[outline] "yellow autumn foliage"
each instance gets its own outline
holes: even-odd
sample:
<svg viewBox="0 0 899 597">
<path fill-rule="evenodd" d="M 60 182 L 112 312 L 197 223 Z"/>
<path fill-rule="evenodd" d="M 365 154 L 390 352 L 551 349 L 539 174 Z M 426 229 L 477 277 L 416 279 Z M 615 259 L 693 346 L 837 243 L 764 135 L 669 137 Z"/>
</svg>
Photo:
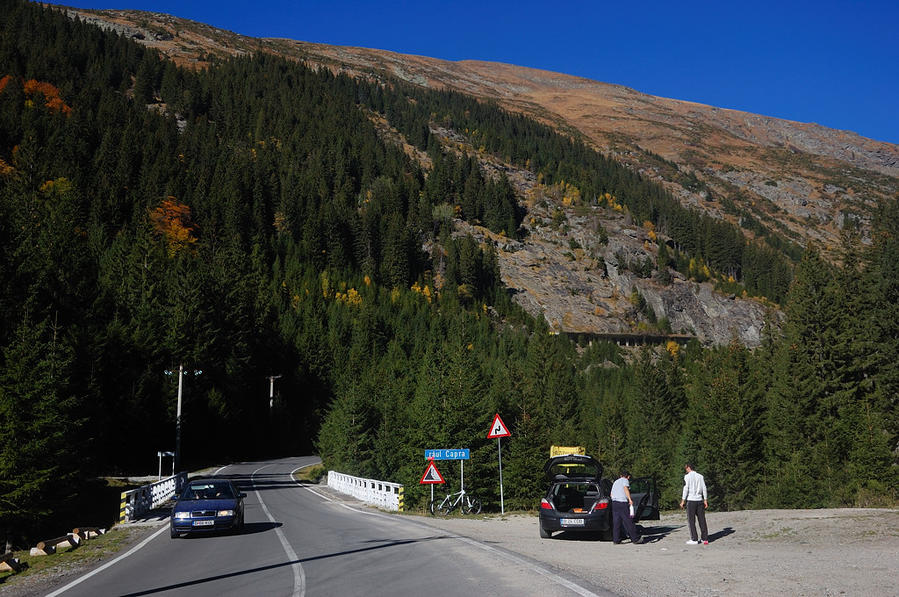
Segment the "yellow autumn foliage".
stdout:
<svg viewBox="0 0 899 597">
<path fill-rule="evenodd" d="M 335 294 L 335 300 L 348 305 L 357 307 L 362 305 L 362 297 L 355 288 L 351 288 L 345 293 L 341 293 L 339 292 Z"/>
<path fill-rule="evenodd" d="M 673 341 L 668 341 L 666 344 L 666 350 L 673 358 L 677 358 L 680 351 L 680 346 L 677 342 Z"/>
</svg>

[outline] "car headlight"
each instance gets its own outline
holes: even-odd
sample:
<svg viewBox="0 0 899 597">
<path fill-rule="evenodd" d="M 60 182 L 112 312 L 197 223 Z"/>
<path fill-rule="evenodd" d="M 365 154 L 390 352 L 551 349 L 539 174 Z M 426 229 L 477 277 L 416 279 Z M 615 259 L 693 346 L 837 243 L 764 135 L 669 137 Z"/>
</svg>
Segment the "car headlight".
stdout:
<svg viewBox="0 0 899 597">
<path fill-rule="evenodd" d="M 190 517 L 190 512 L 183 511 L 185 512 L 176 512 L 174 516 L 175 520 L 180 520 L 189 519 Z"/>
<path fill-rule="evenodd" d="M 234 510 L 219 510 L 217 513 L 217 517 L 233 517 L 234 515 Z"/>
</svg>

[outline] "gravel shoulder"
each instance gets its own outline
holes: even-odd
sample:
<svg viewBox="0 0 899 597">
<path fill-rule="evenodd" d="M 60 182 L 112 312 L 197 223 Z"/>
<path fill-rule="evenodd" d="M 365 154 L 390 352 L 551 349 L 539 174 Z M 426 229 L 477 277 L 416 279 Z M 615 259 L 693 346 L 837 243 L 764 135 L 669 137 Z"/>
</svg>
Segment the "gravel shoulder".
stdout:
<svg viewBox="0 0 899 597">
<path fill-rule="evenodd" d="M 421 516 L 426 524 L 512 551 L 624 596 L 703 595 L 751 596 L 777 594 L 810 596 L 853 595 L 899 595 L 899 509 L 823 509 L 819 510 L 766 510 L 707 513 L 710 545 L 686 546 L 689 535 L 684 512 L 664 513 L 659 521 L 649 521 L 643 525 L 645 544 L 633 545 L 626 541 L 619 545 L 574 533 L 561 533 L 550 539 L 539 539 L 537 515 L 484 516 L 476 519 L 455 517 L 445 519 Z"/>
</svg>

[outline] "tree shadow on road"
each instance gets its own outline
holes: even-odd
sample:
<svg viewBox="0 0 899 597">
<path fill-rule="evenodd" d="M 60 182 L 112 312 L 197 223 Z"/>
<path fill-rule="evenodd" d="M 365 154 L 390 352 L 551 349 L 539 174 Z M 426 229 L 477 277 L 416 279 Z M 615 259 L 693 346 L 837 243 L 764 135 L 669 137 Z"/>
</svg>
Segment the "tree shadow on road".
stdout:
<svg viewBox="0 0 899 597">
<path fill-rule="evenodd" d="M 270 565 L 253 568 L 215 576 L 187 581 L 131 593 L 122 597 L 138 597 L 183 588 L 195 586 L 214 581 L 231 578 L 313 561 L 387 548 L 436 540 L 449 539 L 453 536 L 440 535 L 420 539 L 398 540 L 385 540 L 378 545 L 303 558 Z M 275 524 L 280 526 L 280 522 Z"/>
</svg>

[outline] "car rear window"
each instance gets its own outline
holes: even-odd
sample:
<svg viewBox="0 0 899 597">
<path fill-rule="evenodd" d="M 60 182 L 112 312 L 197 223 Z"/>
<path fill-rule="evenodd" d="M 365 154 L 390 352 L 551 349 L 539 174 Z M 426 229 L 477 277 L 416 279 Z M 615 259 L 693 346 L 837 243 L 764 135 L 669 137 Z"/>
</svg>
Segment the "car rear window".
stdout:
<svg viewBox="0 0 899 597">
<path fill-rule="evenodd" d="M 576 478 L 591 478 L 595 479 L 599 473 L 596 467 L 590 464 L 564 462 L 560 462 L 552 465 L 548 470 L 550 476 L 558 480 Z"/>
</svg>

